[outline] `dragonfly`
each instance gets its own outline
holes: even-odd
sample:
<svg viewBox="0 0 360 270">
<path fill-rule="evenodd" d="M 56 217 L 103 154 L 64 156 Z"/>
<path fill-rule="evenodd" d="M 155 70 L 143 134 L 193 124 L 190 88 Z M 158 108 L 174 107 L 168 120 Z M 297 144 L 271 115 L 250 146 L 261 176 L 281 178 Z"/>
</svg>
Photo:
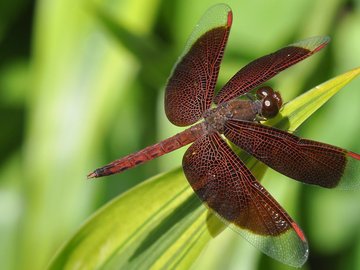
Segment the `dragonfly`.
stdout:
<svg viewBox="0 0 360 270">
<path fill-rule="evenodd" d="M 303 232 L 297 224 L 254 176 L 224 138 L 278 172 L 303 183 L 329 188 L 338 188 L 353 189 L 359 186 L 360 164 L 360 155 L 332 145 L 301 138 L 282 130 L 263 125 L 260 121 L 272 118 L 278 114 L 283 102 L 280 93 L 262 84 L 280 72 L 321 50 L 329 43 L 330 39 L 326 36 L 309 38 L 289 45 L 249 63 L 241 69 L 215 94 L 215 89 L 220 67 L 233 19 L 230 7 L 224 4 L 219 4 L 210 8 L 202 17 L 193 31 L 180 58 L 175 65 L 169 78 L 165 90 L 165 112 L 170 122 L 178 126 L 190 126 L 189 128 L 152 146 L 114 161 L 90 173 L 87 178 L 96 178 L 122 172 L 182 147 L 191 144 L 184 154 L 182 165 L 186 178 L 199 199 L 226 224 L 240 234 L 253 245 L 267 255 L 286 264 L 299 267 L 306 262 L 309 252 L 307 240 Z M 257 89 L 251 96 L 249 91 Z"/>
</svg>

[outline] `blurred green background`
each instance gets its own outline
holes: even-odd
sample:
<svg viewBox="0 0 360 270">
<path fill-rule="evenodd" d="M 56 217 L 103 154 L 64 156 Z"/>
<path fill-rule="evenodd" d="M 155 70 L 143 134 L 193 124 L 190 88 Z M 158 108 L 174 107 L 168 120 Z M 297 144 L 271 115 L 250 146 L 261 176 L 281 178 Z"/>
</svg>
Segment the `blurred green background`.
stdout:
<svg viewBox="0 0 360 270">
<path fill-rule="evenodd" d="M 67 0 L 39 1 L 18 1 L 2 0 L 0 4 L 0 150 L 0 255 L 1 269 L 43 269 L 57 250 L 95 210 L 111 199 L 151 176 L 179 166 L 185 148 L 124 173 L 101 180 L 87 181 L 85 175 L 94 168 L 174 134 L 182 129 L 172 126 L 163 113 L 163 88 L 171 69 L 198 19 L 215 1 L 110 0 L 106 1 Z M 300 39 L 316 35 L 331 35 L 332 41 L 324 51 L 284 72 L 270 82 L 287 102 L 309 88 L 360 65 L 360 1 L 322 0 L 236 0 L 224 2 L 233 8 L 234 21 L 220 74 L 218 86 L 223 84 L 241 67 L 249 61 Z M 269 170 L 263 183 L 304 230 L 310 245 L 310 257 L 303 269 L 360 269 L 360 191 L 335 191 L 302 185 Z M 298 135 L 336 145 L 360 153 L 359 133 L 360 129 L 360 79 L 352 82 L 321 109 L 297 131 Z M 193 269 L 289 269 L 261 254 L 239 236 L 227 230 L 209 244 Z"/>
</svg>

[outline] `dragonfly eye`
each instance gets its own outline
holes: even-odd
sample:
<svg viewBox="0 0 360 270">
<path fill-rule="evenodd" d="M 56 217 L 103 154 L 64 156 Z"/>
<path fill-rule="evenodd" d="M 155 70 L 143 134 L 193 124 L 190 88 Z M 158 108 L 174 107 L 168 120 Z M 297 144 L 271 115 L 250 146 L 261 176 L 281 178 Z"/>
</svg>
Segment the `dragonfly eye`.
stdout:
<svg viewBox="0 0 360 270">
<path fill-rule="evenodd" d="M 266 118 L 271 118 L 275 116 L 279 111 L 282 105 L 282 100 L 281 96 L 279 92 L 275 92 L 272 88 L 268 86 L 265 86 L 260 88 L 256 91 L 256 95 L 261 101 L 262 106 L 261 111 L 261 115 Z"/>
<path fill-rule="evenodd" d="M 273 97 L 276 101 L 279 109 L 280 111 L 280 107 L 281 108 L 283 104 L 281 94 L 279 92 L 275 92 L 273 93 Z"/>
<path fill-rule="evenodd" d="M 261 113 L 263 117 L 267 118 L 271 118 L 275 117 L 278 113 L 280 109 L 282 102 L 281 97 L 277 96 L 278 95 L 273 94 L 265 97 L 262 100 L 262 108 Z"/>
<path fill-rule="evenodd" d="M 263 86 L 265 87 L 260 87 L 256 92 L 257 97 L 260 99 L 262 99 L 269 95 L 273 95 L 274 93 L 273 89 L 272 88 L 268 86 Z"/>
<path fill-rule="evenodd" d="M 279 112 L 279 108 L 277 103 L 275 99 L 271 96 L 266 96 L 268 97 L 263 98 L 262 103 L 262 109 L 261 113 L 263 117 L 267 118 L 271 118 L 275 116 Z"/>
</svg>

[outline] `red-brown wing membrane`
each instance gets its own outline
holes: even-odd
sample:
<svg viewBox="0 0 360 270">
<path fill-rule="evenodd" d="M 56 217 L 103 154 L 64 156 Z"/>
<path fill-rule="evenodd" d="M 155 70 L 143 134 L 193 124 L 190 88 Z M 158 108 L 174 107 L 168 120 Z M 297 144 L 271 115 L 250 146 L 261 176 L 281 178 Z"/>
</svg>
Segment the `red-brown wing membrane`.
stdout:
<svg viewBox="0 0 360 270">
<path fill-rule="evenodd" d="M 224 86 L 213 101 L 217 104 L 227 101 L 244 94 L 271 78 L 281 71 L 291 66 L 308 57 L 326 46 L 330 40 L 329 37 L 315 37 L 303 40 L 287 46 L 275 52 L 257 59 L 248 64 L 235 74 Z"/>
<path fill-rule="evenodd" d="M 214 133 L 200 138 L 186 151 L 183 161 L 184 172 L 190 184 L 199 198 L 223 220 L 238 232 L 252 244 L 266 254 L 286 264 L 299 267 L 307 260 L 308 248 L 306 240 L 301 230 L 285 211 L 255 178 L 238 157 L 217 133 Z"/>
<path fill-rule="evenodd" d="M 232 21 L 232 13 L 229 7 L 224 4 L 219 4 L 209 9 L 203 16 L 194 30 L 188 41 L 184 52 L 177 62 L 167 83 L 165 95 L 165 111 L 168 118 L 173 124 L 180 126 L 186 126 L 195 123 L 202 115 L 204 111 L 210 107 L 214 94 L 214 90 L 224 50 L 228 37 Z"/>
<path fill-rule="evenodd" d="M 303 139 L 283 131 L 269 127 L 256 123 L 237 120 L 229 120 L 225 125 L 224 134 L 230 141 L 270 167 L 287 176 L 304 183 L 317 185 L 328 188 L 336 188 L 350 189 L 359 188 L 360 184 L 360 157 L 359 155 L 334 146 L 314 141 Z"/>
</svg>

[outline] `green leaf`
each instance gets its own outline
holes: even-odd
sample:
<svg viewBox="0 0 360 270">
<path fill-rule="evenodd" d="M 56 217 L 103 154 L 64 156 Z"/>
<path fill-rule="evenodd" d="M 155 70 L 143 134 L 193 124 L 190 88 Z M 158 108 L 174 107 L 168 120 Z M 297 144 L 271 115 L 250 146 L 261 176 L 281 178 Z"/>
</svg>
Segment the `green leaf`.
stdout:
<svg viewBox="0 0 360 270">
<path fill-rule="evenodd" d="M 153 266 L 161 266 L 190 265 L 210 237 L 205 225 L 205 208 L 201 206 L 200 202 L 194 195 L 184 178 L 181 168 L 177 170 L 152 178 L 109 203 L 99 210 L 61 250 L 51 265 L 50 269 L 72 269 L 75 265 L 82 269 L 107 268 L 136 269 L 147 269 Z M 205 236 L 201 243 L 196 240 Z M 188 260 L 182 260 L 182 257 L 188 257 Z M 191 251 L 190 257 L 186 255 Z"/>
<path fill-rule="evenodd" d="M 48 269 L 114 269 L 146 269 L 177 268 L 182 269 L 190 267 L 209 240 L 223 229 L 223 226 L 215 216 L 209 213 L 196 197 L 187 182 L 180 168 L 175 170 L 152 178 L 118 197 L 94 214 L 64 246 L 58 252 L 51 263 Z M 266 122 L 266 124 L 282 128 L 294 130 L 322 105 L 360 73 L 360 67 L 332 79 L 314 88 L 290 102 L 285 104 L 281 112 L 276 118 Z M 246 163 L 256 172 L 259 163 L 251 159 Z"/>
<path fill-rule="evenodd" d="M 360 68 L 356 68 L 343 74 L 331 79 L 324 83 L 319 85 L 308 91 L 302 95 L 296 98 L 284 106 L 280 113 L 274 118 L 266 122 L 265 124 L 276 127 L 282 129 L 295 130 L 308 118 L 318 109 L 323 105 L 333 96 L 346 85 L 352 80 L 358 76 L 360 72 Z"/>
</svg>

